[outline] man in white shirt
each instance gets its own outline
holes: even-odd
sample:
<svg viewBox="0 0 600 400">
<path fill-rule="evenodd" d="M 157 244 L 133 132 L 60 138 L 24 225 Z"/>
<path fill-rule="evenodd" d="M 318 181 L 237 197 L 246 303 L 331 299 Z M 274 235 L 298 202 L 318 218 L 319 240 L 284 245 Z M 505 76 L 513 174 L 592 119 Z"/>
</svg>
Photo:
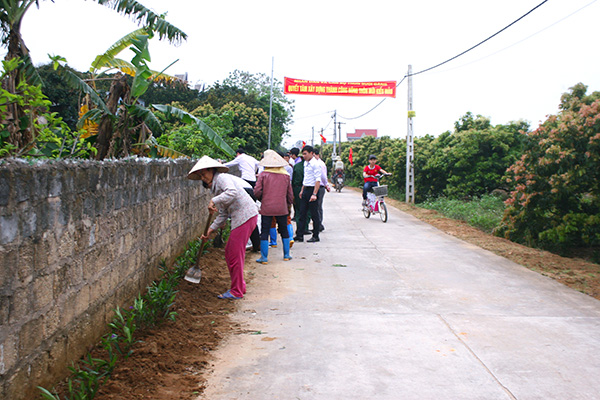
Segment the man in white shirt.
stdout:
<svg viewBox="0 0 600 400">
<path fill-rule="evenodd" d="M 299 220 L 297 224 L 297 234 L 294 240 L 302 243 L 308 210 L 310 210 L 313 226 L 312 237 L 306 242 L 319 242 L 319 229 L 321 224 L 319 219 L 318 204 L 318 194 L 321 183 L 321 178 L 322 170 L 318 162 L 314 157 L 314 150 L 312 146 L 308 145 L 303 147 L 302 152 L 304 160 L 304 176 L 300 193 L 300 211 Z"/>
<path fill-rule="evenodd" d="M 320 232 L 324 231 L 323 220 L 323 202 L 326 190 L 328 193 L 331 189 L 329 183 L 327 179 L 327 168 L 325 163 L 320 157 L 320 153 L 319 149 L 314 149 L 314 156 L 319 164 L 321 169 L 321 183 L 318 194 L 318 199 L 319 219 L 321 223 L 319 230 Z"/>
<path fill-rule="evenodd" d="M 241 148 L 236 149 L 236 158 L 229 162 L 223 164 L 228 167 L 237 165 L 241 173 L 241 178 L 245 180 L 254 188 L 256 182 L 256 178 L 257 172 L 259 165 L 259 161 L 253 157 L 244 153 L 246 152 Z"/>
</svg>

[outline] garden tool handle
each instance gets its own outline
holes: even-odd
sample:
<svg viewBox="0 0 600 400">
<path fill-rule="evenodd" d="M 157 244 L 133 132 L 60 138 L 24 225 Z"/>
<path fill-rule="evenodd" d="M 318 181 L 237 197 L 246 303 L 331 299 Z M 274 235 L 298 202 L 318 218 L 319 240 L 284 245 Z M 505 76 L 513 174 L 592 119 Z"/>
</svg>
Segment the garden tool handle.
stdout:
<svg viewBox="0 0 600 400">
<path fill-rule="evenodd" d="M 208 214 L 203 234 L 203 236 L 207 236 L 208 231 L 214 219 L 214 214 L 213 214 L 209 212 L 209 216 Z M 203 243 L 207 241 L 208 241 L 208 237 L 207 239 L 203 240 Z"/>
</svg>

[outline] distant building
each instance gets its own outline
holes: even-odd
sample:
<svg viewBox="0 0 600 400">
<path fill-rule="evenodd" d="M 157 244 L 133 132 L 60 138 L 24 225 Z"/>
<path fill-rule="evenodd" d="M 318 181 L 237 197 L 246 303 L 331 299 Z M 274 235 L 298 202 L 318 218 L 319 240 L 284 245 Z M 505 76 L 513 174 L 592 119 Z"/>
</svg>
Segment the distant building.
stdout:
<svg viewBox="0 0 600 400">
<path fill-rule="evenodd" d="M 188 73 L 186 72 L 183 74 L 175 74 L 174 76 L 181 81 L 187 85 L 188 83 Z"/>
<path fill-rule="evenodd" d="M 366 136 L 371 136 L 375 138 L 377 138 L 377 129 L 356 129 L 354 133 L 348 133 L 346 134 L 348 142 L 349 141 L 353 141 L 358 140 Z"/>
<path fill-rule="evenodd" d="M 199 80 L 194 84 L 193 88 L 198 91 L 201 92 L 202 92 L 206 89 L 206 85 L 207 86 L 205 82 L 201 80 Z"/>
</svg>

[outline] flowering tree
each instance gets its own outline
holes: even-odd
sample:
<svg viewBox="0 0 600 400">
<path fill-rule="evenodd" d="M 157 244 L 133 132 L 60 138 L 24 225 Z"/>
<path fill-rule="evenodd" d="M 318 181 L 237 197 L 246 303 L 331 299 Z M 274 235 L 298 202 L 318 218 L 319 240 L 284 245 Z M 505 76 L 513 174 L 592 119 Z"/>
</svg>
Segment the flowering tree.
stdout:
<svg viewBox="0 0 600 400">
<path fill-rule="evenodd" d="M 552 115 L 534 131 L 530 133 L 526 148 L 520 159 L 507 170 L 508 183 L 514 185 L 501 226 L 498 233 L 512 240 L 542 247 L 595 246 L 600 245 L 600 91 L 586 96 L 587 87 L 579 83 L 562 96 L 559 115 Z"/>
</svg>

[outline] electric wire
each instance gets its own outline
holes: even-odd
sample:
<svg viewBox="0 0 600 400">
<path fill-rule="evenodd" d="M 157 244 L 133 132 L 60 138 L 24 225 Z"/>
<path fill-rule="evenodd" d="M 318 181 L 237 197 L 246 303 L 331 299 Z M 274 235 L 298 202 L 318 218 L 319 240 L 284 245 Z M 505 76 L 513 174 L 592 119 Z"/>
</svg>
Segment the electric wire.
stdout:
<svg viewBox="0 0 600 400">
<path fill-rule="evenodd" d="M 481 45 L 499 34 L 507 29 L 527 16 L 550 0 L 545 0 L 539 4 L 522 16 L 505 27 L 477 44 L 457 55 L 438 64 L 418 72 L 411 74 L 413 76 L 426 72 L 439 67 L 467 53 Z"/>
<path fill-rule="evenodd" d="M 309 118 L 311 118 L 323 115 L 328 114 L 332 112 L 334 112 L 334 110 L 330 110 L 332 111 L 328 111 L 317 114 L 312 114 L 314 115 L 307 116 L 296 118 L 294 119 L 297 120 Z"/>
<path fill-rule="evenodd" d="M 375 109 L 381 105 L 387 98 L 385 98 L 381 100 L 381 101 L 368 111 L 356 117 L 352 117 L 350 118 L 344 117 L 339 114 L 337 115 L 341 118 L 347 120 L 352 120 L 360 118 L 368 114 Z M 397 88 L 407 77 L 407 75 L 405 75 L 402 79 L 396 86 Z"/>
<path fill-rule="evenodd" d="M 566 16 L 560 19 L 540 30 L 518 41 L 495 52 L 478 59 L 462 65 L 444 70 L 444 72 L 447 72 L 473 64 L 488 58 L 502 52 L 519 44 L 529 39 L 550 28 L 558 24 L 567 19 L 586 8 L 594 3 L 599 0 L 594 0 L 580 8 Z"/>
<path fill-rule="evenodd" d="M 503 28 L 492 35 L 466 50 L 444 61 L 433 66 L 417 72 L 410 74 L 411 77 L 426 72 L 430 71 L 458 58 L 474 49 L 498 35 L 527 16 L 550 0 L 544 0 L 536 6 L 526 13 Z M 360 118 L 368 114 L 374 110 L 382 104 L 388 98 L 385 98 L 378 103 L 378 104 L 368 111 L 363 114 L 359 116 L 350 118 L 340 117 L 347 120 L 352 120 Z M 395 86 L 397 87 L 409 76 L 407 73 L 400 82 Z"/>
</svg>

